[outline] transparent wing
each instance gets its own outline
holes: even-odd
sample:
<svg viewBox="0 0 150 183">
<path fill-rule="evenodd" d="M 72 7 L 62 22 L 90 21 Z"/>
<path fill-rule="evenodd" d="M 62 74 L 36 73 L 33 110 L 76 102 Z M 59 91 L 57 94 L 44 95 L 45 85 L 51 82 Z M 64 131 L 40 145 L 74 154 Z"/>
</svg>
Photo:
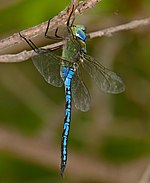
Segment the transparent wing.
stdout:
<svg viewBox="0 0 150 183">
<path fill-rule="evenodd" d="M 90 108 L 90 96 L 89 92 L 84 83 L 80 78 L 81 78 L 79 74 L 80 74 L 78 69 L 75 73 L 75 74 L 72 81 L 71 88 L 73 100 L 75 107 L 80 110 L 84 112 L 88 111 Z"/>
<path fill-rule="evenodd" d="M 60 75 L 60 70 L 61 60 L 62 62 L 61 58 L 56 55 L 50 51 L 48 50 L 43 50 L 43 52 L 41 52 L 37 55 L 33 56 L 32 59 L 33 63 L 37 69 L 47 82 L 52 85 L 56 87 L 61 87 L 63 85 L 63 81 Z"/>
<path fill-rule="evenodd" d="M 115 94 L 123 92 L 125 90 L 125 86 L 121 78 L 115 73 L 109 70 L 103 66 L 99 63 L 97 62 L 91 57 L 87 55 L 85 55 L 83 60 L 82 65 L 89 74 L 95 81 L 98 87 L 105 92 L 109 93 L 113 93 Z"/>
</svg>

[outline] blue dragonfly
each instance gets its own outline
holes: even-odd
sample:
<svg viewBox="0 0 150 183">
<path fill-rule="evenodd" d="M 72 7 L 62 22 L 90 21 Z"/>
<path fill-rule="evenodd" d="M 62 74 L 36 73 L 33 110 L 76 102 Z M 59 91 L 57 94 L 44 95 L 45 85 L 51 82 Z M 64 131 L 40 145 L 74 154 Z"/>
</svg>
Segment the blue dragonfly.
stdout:
<svg viewBox="0 0 150 183">
<path fill-rule="evenodd" d="M 63 47 L 62 58 L 52 52 L 52 50 L 48 49 L 37 48 L 35 44 L 29 39 L 29 40 L 20 34 L 20 35 L 30 46 L 38 55 L 33 56 L 32 59 L 33 63 L 37 69 L 47 82 L 52 85 L 56 87 L 62 87 L 64 84 L 65 92 L 66 103 L 65 110 L 65 115 L 63 128 L 61 148 L 61 162 L 60 169 L 62 177 L 67 163 L 67 148 L 69 132 L 70 128 L 71 116 L 71 108 L 72 98 L 76 108 L 84 112 L 89 110 L 90 106 L 90 95 L 88 90 L 81 77 L 81 73 L 80 68 L 83 67 L 89 74 L 93 79 L 99 88 L 103 91 L 107 93 L 111 93 L 116 94 L 123 92 L 125 90 L 125 86 L 121 78 L 114 72 L 108 69 L 103 66 L 92 57 L 87 55 L 86 44 L 86 28 L 82 25 L 73 25 L 74 18 L 71 23 L 71 17 L 74 11 L 74 6 L 68 18 L 66 29 L 66 33 L 64 37 L 61 37 L 57 35 L 58 28 L 55 32 L 55 36 L 51 36 L 47 35 L 48 29 L 49 29 L 50 19 L 44 36 L 47 38 L 54 39 L 64 39 L 65 43 Z"/>
<path fill-rule="evenodd" d="M 37 54 L 38 55 L 33 56 L 32 59 L 33 63 L 37 69 L 48 83 L 56 87 L 62 87 L 64 84 L 65 92 L 65 103 L 66 101 L 65 110 L 65 114 L 63 130 L 62 136 L 61 151 L 61 175 L 63 178 L 63 173 L 66 166 L 67 160 L 67 150 L 68 138 L 70 127 L 71 117 L 71 113 L 72 93 L 72 88 L 71 84 L 73 77 L 74 79 L 74 87 L 77 82 L 80 86 L 76 87 L 75 86 L 73 90 L 74 92 L 74 98 L 76 101 L 77 106 L 82 105 L 78 102 L 77 98 L 83 100 L 81 95 L 75 94 L 76 90 L 81 90 L 82 94 L 84 93 L 84 87 L 85 87 L 79 79 L 79 77 L 77 74 L 75 78 L 72 76 L 74 76 L 78 67 L 78 65 L 73 62 L 68 61 L 56 55 L 52 52 L 53 50 L 38 48 L 29 38 L 29 40 L 19 33 L 20 35 L 30 46 Z M 88 101 L 88 105 L 89 107 L 89 103 Z"/>
</svg>

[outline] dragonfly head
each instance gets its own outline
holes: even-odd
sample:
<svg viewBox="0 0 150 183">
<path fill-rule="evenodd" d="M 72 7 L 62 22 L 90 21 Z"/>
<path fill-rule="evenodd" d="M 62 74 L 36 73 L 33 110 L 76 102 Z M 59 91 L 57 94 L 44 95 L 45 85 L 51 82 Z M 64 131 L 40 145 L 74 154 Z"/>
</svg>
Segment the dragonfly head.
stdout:
<svg viewBox="0 0 150 183">
<path fill-rule="evenodd" d="M 80 39 L 81 40 L 85 42 L 86 38 L 86 27 L 85 27 L 82 25 L 74 25 L 71 27 L 73 35 Z"/>
</svg>

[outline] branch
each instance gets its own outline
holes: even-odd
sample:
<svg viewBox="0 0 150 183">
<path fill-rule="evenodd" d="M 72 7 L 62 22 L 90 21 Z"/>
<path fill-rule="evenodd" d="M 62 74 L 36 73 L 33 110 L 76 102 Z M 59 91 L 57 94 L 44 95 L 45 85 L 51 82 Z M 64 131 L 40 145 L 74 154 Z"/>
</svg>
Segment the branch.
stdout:
<svg viewBox="0 0 150 183">
<path fill-rule="evenodd" d="M 3 63 L 7 63 L 20 62 L 25 61 L 29 59 L 35 55 L 37 54 L 32 50 L 30 51 L 25 51 L 27 50 L 23 51 L 17 54 L 10 54 L 4 55 L 0 55 L 0 62 Z M 41 48 L 48 49 L 52 49 L 52 50 L 57 47 L 61 47 L 63 45 L 63 41 L 56 43 L 43 47 Z"/>
<path fill-rule="evenodd" d="M 113 34 L 114 33 L 125 30 L 129 30 L 134 29 L 138 27 L 145 26 L 150 24 L 150 18 L 144 18 L 146 19 L 136 20 L 132 21 L 128 23 L 113 27 L 112 27 L 98 31 L 94 32 L 88 34 L 88 38 L 93 38 L 105 36 L 109 36 Z M 33 50 L 31 51 L 24 51 L 17 54 L 13 54 L 3 55 L 0 56 L 0 62 L 6 63 L 11 62 L 20 62 L 28 60 L 30 58 L 36 54 Z M 53 49 L 57 47 L 61 47 L 63 45 L 63 41 L 56 43 L 43 47 L 43 48 L 48 49 L 46 48 Z"/>
<path fill-rule="evenodd" d="M 89 36 L 91 38 L 99 37 L 104 36 L 108 36 L 112 35 L 112 33 L 118 32 L 123 30 L 127 30 L 134 29 L 138 27 L 145 26 L 150 24 L 150 17 L 147 18 L 139 20 L 135 20 L 128 23 L 113 27 L 108 28 L 103 30 L 91 33 Z"/>
<path fill-rule="evenodd" d="M 63 25 L 67 22 L 68 16 L 70 12 L 72 6 L 71 4 L 68 8 L 60 12 L 58 15 L 51 19 L 51 24 L 50 22 L 49 30 L 57 29 L 55 28 Z M 25 30 L 21 31 L 21 34 L 25 36 L 27 39 L 32 38 L 38 36 L 43 33 L 45 32 L 47 25 L 48 22 L 47 21 L 38 25 Z M 22 42 L 23 41 L 18 33 L 16 33 L 11 36 L 0 41 L 0 50 L 10 47 L 11 47 Z M 102 0 L 89 0 L 80 2 L 79 3 L 75 11 L 75 15 L 77 15 L 81 14 L 87 9 L 89 9 L 93 7 L 99 2 Z M 77 0 L 72 0 L 72 3 L 77 3 Z"/>
</svg>

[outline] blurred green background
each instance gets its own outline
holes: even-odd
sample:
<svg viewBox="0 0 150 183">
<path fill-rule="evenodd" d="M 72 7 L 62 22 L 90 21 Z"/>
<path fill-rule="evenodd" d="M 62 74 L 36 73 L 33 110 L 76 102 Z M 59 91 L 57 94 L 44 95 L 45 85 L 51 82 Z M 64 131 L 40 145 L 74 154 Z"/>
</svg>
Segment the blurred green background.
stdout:
<svg viewBox="0 0 150 183">
<path fill-rule="evenodd" d="M 85 72 L 84 79 L 90 91 L 92 102 L 90 111 L 83 113 L 73 108 L 72 121 L 68 147 L 69 151 L 68 163 L 64 180 L 62 180 L 59 174 L 60 150 L 61 137 L 64 114 L 64 92 L 63 88 L 56 88 L 46 83 L 35 68 L 30 60 L 22 63 L 4 64 L 0 63 L 0 183 L 35 183 L 68 182 L 91 183 L 139 183 L 143 173 L 150 162 L 150 31 L 150 26 L 145 26 L 133 30 L 118 32 L 109 37 L 97 38 L 87 41 L 88 54 L 99 60 L 102 64 L 118 73 L 123 79 L 126 85 L 126 91 L 118 95 L 113 95 L 102 93 L 89 78 Z M 6 38 L 14 33 L 41 23 L 56 15 L 68 5 L 71 1 L 51 0 L 0 0 L 0 38 Z M 90 32 L 117 25 L 136 19 L 144 18 L 150 16 L 150 0 L 144 0 L 131 1 L 127 0 L 104 0 L 94 8 L 87 11 L 82 15 L 76 18 L 76 23 L 84 24 Z M 44 35 L 40 35 L 43 40 L 44 42 Z M 24 44 L 29 49 L 28 45 Z"/>
</svg>

